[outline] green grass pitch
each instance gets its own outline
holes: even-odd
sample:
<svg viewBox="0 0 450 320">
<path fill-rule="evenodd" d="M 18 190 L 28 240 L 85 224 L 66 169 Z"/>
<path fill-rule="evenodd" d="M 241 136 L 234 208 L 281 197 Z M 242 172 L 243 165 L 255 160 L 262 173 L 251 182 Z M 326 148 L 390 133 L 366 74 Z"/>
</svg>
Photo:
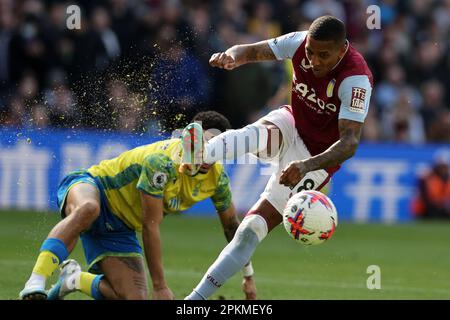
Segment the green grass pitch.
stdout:
<svg viewBox="0 0 450 320">
<path fill-rule="evenodd" d="M 280 300 L 315 299 L 450 299 L 450 222 L 423 222 L 394 225 L 340 223 L 331 241 L 317 247 L 303 247 L 290 239 L 281 225 L 274 230 L 257 249 L 252 259 L 254 267 L 259 299 Z M 198 282 L 224 246 L 226 242 L 218 219 L 181 216 L 168 216 L 162 224 L 163 254 L 166 278 L 177 299 L 182 299 Z M 0 211 L 0 299 L 16 299 L 32 269 L 41 243 L 53 225 L 59 221 L 58 214 L 14 211 Z M 212 298 L 242 299 L 243 295 L 240 288 L 241 274 L 230 279 Z M 378 265 L 381 271 L 381 289 L 369 290 L 366 285 L 369 275 L 366 268 L 371 265 Z M 72 255 L 86 268 L 80 241 Z M 71 294 L 67 299 L 87 299 L 82 293 Z M 56 280 L 57 274 L 52 276 L 50 283 Z"/>
</svg>

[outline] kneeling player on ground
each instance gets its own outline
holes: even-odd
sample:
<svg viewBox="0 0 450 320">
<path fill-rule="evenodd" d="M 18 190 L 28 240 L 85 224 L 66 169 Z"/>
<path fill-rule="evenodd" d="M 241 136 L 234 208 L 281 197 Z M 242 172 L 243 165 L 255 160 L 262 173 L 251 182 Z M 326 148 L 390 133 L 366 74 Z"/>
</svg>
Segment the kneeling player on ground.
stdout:
<svg viewBox="0 0 450 320">
<path fill-rule="evenodd" d="M 75 171 L 65 176 L 58 189 L 58 204 L 63 219 L 53 228 L 43 243 L 31 276 L 20 293 L 21 299 L 52 299 L 59 299 L 71 292 L 78 290 L 96 299 L 144 299 L 148 298 L 147 285 L 142 248 L 139 244 L 135 231 L 142 231 L 144 251 L 151 277 L 153 288 L 153 299 L 173 299 L 174 295 L 167 285 L 163 271 L 160 233 L 159 226 L 165 214 L 184 211 L 196 203 L 207 198 L 211 198 L 219 215 L 227 240 L 231 241 L 238 226 L 239 222 L 232 200 L 228 176 L 220 163 L 199 165 L 194 171 L 184 172 L 180 167 L 182 152 L 181 139 L 170 139 L 139 147 L 123 153 L 116 158 L 102 161 L 86 170 Z M 195 123 L 200 121 L 205 129 L 216 129 L 222 132 L 230 128 L 228 120 L 216 111 L 200 112 L 194 119 Z M 66 260 L 76 244 L 79 236 L 81 238 L 85 255 L 89 266 L 89 272 L 83 272 L 75 260 Z M 256 299 L 256 289 L 252 277 L 252 268 L 250 262 L 243 269 L 244 276 L 243 287 L 247 299 Z M 48 293 L 46 289 L 46 280 L 61 263 L 61 272 L 59 281 Z M 212 138 L 214 130 L 207 131 L 205 138 Z M 198 193 L 192 193 L 193 188 L 198 188 Z"/>
</svg>

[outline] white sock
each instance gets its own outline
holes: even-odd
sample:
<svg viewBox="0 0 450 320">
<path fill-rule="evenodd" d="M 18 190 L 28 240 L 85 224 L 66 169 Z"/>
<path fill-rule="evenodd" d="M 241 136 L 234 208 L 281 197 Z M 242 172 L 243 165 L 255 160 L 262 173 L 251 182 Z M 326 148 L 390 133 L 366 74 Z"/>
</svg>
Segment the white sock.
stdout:
<svg viewBox="0 0 450 320">
<path fill-rule="evenodd" d="M 213 138 L 206 144 L 205 149 L 206 153 L 205 160 L 206 163 L 213 163 L 217 161 L 221 161 L 225 163 L 225 160 L 235 160 L 245 154 L 250 153 L 255 154 L 263 151 L 267 149 L 268 137 L 268 131 L 266 127 L 258 124 L 252 124 L 237 130 L 229 130 Z"/>
<path fill-rule="evenodd" d="M 233 239 L 222 251 L 217 259 L 210 267 L 200 282 L 192 292 L 184 300 L 203 300 L 207 299 L 219 289 L 224 283 L 241 269 L 250 259 L 259 243 L 267 234 L 267 225 L 263 218 L 259 216 L 250 218 L 253 222 L 253 226 L 247 224 L 249 218 L 244 219 L 237 231 Z M 257 226 L 254 225 L 256 221 Z"/>
</svg>

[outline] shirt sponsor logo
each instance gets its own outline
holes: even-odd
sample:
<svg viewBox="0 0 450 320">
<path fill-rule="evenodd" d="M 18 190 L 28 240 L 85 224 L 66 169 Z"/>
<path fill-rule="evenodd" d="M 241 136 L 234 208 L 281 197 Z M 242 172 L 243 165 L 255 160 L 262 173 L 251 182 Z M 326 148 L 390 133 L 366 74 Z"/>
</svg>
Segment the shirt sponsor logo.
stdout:
<svg viewBox="0 0 450 320">
<path fill-rule="evenodd" d="M 351 101 L 349 109 L 350 111 L 360 113 L 364 113 L 365 111 L 365 105 L 366 89 L 358 87 L 352 87 L 352 94 Z"/>
<path fill-rule="evenodd" d="M 314 88 L 308 88 L 308 85 L 304 83 L 298 83 L 292 88 L 302 100 L 309 106 L 314 109 L 319 113 L 323 113 L 323 111 L 337 112 L 337 106 L 331 103 L 326 103 L 321 99 L 317 97 Z M 313 107 L 314 105 L 320 107 L 320 109 Z M 312 103 L 315 105 L 310 104 Z"/>
</svg>

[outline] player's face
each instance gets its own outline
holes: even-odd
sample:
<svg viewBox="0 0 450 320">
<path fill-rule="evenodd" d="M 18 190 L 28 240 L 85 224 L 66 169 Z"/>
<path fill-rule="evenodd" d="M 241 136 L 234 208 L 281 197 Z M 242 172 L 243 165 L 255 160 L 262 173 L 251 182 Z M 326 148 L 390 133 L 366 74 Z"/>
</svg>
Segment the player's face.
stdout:
<svg viewBox="0 0 450 320">
<path fill-rule="evenodd" d="M 198 172 L 204 174 L 206 174 L 212 166 L 214 164 L 209 164 L 203 163 L 205 164 L 202 164 Z"/>
<path fill-rule="evenodd" d="M 312 68 L 313 75 L 319 78 L 326 76 L 333 68 L 343 56 L 345 53 L 346 45 L 339 45 L 332 41 L 325 41 L 315 40 L 309 36 L 307 36 L 306 44 L 305 47 L 306 55 Z"/>
</svg>

